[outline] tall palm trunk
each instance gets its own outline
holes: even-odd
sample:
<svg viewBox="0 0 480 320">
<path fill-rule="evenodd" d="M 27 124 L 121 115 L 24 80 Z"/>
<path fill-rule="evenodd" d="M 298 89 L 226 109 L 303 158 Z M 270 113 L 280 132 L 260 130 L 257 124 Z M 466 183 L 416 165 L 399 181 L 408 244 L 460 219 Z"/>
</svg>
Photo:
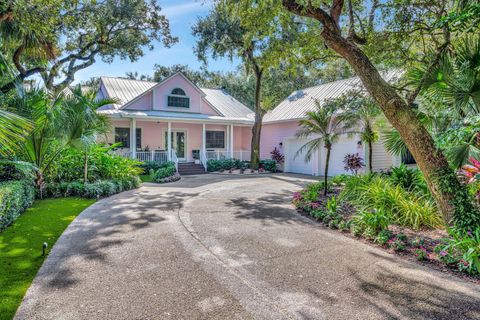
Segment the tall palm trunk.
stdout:
<svg viewBox="0 0 480 320">
<path fill-rule="evenodd" d="M 324 194 L 326 197 L 328 189 L 327 185 L 328 179 L 329 164 L 331 151 L 332 146 L 330 145 L 325 146 L 325 147 L 327 150 L 325 166 L 324 175 Z"/>
<path fill-rule="evenodd" d="M 373 172 L 373 144 L 371 140 L 369 140 L 368 143 L 369 158 L 368 161 L 369 171 L 370 173 Z"/>
<path fill-rule="evenodd" d="M 84 152 L 84 183 L 87 183 L 88 181 L 88 153 L 86 152 Z"/>
</svg>

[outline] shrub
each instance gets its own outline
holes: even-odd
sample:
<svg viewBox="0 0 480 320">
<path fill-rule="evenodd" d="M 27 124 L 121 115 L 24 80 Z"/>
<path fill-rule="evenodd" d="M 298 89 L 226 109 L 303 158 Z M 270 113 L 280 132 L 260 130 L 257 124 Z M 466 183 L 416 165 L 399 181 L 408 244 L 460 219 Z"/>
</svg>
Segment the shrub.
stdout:
<svg viewBox="0 0 480 320">
<path fill-rule="evenodd" d="M 24 180 L 33 181 L 36 179 L 36 174 L 37 170 L 32 164 L 25 162 L 18 161 L 14 161 L 0 160 L 0 181 L 20 180 Z"/>
<path fill-rule="evenodd" d="M 237 168 L 239 169 L 245 166 L 245 162 L 243 162 L 237 159 L 221 159 L 219 160 L 211 159 L 207 161 L 207 170 L 210 172 L 214 172 L 224 170 L 228 170 Z"/>
<path fill-rule="evenodd" d="M 395 185 L 399 185 L 404 189 L 408 191 L 417 191 L 425 195 L 429 194 L 425 181 L 422 174 L 420 170 L 414 168 L 410 168 L 404 164 L 401 164 L 399 167 L 392 167 L 389 179 Z"/>
<path fill-rule="evenodd" d="M 344 169 L 351 172 L 356 175 L 360 169 L 365 166 L 362 156 L 361 158 L 358 153 L 355 154 L 347 154 L 344 158 L 344 162 L 343 160 L 344 165 Z"/>
<path fill-rule="evenodd" d="M 175 163 L 171 161 L 169 161 L 161 163 L 153 161 L 145 161 L 147 162 L 143 162 L 137 166 L 143 170 L 143 174 L 150 174 L 152 171 L 155 172 L 159 169 L 171 166 L 175 166 Z"/>
<path fill-rule="evenodd" d="M 176 168 L 174 164 L 168 164 L 168 165 L 157 170 L 152 177 L 154 182 L 159 182 L 163 179 L 174 175 L 176 171 Z"/>
<path fill-rule="evenodd" d="M 345 188 L 341 193 L 340 198 L 349 202 L 360 210 L 370 211 L 375 210 L 380 211 L 389 216 L 391 221 L 403 226 L 407 226 L 416 229 L 424 227 L 433 228 L 442 225 L 442 220 L 432 200 L 428 197 L 409 192 L 398 185 L 394 185 L 386 178 L 376 175 L 369 174 L 369 175 L 351 177 L 346 183 Z"/>
<path fill-rule="evenodd" d="M 88 159 L 88 175 L 89 181 L 108 180 L 130 178 L 138 175 L 142 173 L 143 169 L 139 167 L 141 163 L 132 159 L 122 157 L 114 153 L 111 147 L 97 146 L 90 153 Z M 66 149 L 60 157 L 55 158 L 49 169 L 45 174 L 45 180 L 48 182 L 71 182 L 83 179 L 83 169 L 84 156 L 82 152 L 74 149 Z"/>
<path fill-rule="evenodd" d="M 387 229 L 383 229 L 385 230 L 380 231 L 376 237 L 375 240 L 375 242 L 381 245 L 383 245 L 387 244 L 390 239 L 391 239 L 393 235 L 391 231 Z"/>
<path fill-rule="evenodd" d="M 277 163 L 275 160 L 267 159 L 265 160 L 261 160 L 260 163 L 261 168 L 263 168 L 267 171 L 272 172 L 276 172 L 277 170 Z"/>
<path fill-rule="evenodd" d="M 335 185 L 343 184 L 348 180 L 349 180 L 351 176 L 346 174 L 341 174 L 336 176 L 335 176 L 330 180 L 332 184 L 337 184 Z"/>
<path fill-rule="evenodd" d="M 387 228 L 389 224 L 389 217 L 383 211 L 374 210 L 370 211 L 362 211 L 356 215 L 353 219 L 354 223 L 357 228 L 356 232 L 363 235 L 367 238 L 372 240 L 376 238 L 379 233 Z"/>
<path fill-rule="evenodd" d="M 466 232 L 459 229 L 450 229 L 449 232 L 451 238 L 446 239 L 446 244 L 438 248 L 441 248 L 440 255 L 445 261 L 457 263 L 458 270 L 465 271 L 470 274 L 476 274 L 480 273 L 480 226 L 475 230 Z M 442 254 L 446 252 L 447 254 Z"/>
<path fill-rule="evenodd" d="M 155 182 L 160 183 L 166 183 L 173 182 L 177 181 L 181 179 L 180 175 L 178 173 L 174 173 L 173 175 L 166 177 Z"/>
<path fill-rule="evenodd" d="M 284 162 L 285 158 L 285 157 L 275 146 L 274 149 L 270 152 L 272 161 L 273 160 L 277 162 L 275 163 L 282 164 Z"/>
<path fill-rule="evenodd" d="M 56 183 L 47 183 L 44 192 L 44 196 L 50 198 L 54 198 L 70 196 L 74 196 L 88 198 L 94 198 L 107 197 L 117 193 L 139 187 L 141 183 L 140 179 L 136 176 L 127 178 L 111 180 L 102 180 L 91 183 L 85 183 L 80 181 Z"/>
<path fill-rule="evenodd" d="M 0 230 L 2 230 L 14 221 L 25 210 L 30 206 L 31 206 L 35 198 L 35 187 L 33 182 L 28 180 L 18 180 L 16 181 L 8 181 L 0 182 Z"/>
<path fill-rule="evenodd" d="M 417 259 L 417 260 L 421 261 L 426 260 L 428 255 L 426 249 L 424 248 L 418 248 L 417 250 L 416 248 L 414 252 Z"/>
</svg>

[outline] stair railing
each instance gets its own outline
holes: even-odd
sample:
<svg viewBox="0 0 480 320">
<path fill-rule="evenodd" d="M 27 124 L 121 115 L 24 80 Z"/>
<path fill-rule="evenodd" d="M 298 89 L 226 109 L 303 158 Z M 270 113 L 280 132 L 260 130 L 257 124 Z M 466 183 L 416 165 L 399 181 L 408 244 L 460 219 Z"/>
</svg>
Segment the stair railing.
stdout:
<svg viewBox="0 0 480 320">
<path fill-rule="evenodd" d="M 207 165 L 207 158 L 204 151 L 202 149 L 200 152 L 200 160 L 204 167 L 206 173 L 208 168 Z"/>
<path fill-rule="evenodd" d="M 174 149 L 172 149 L 171 152 L 171 162 L 172 160 L 175 164 L 176 170 L 178 173 L 178 158 Z"/>
</svg>

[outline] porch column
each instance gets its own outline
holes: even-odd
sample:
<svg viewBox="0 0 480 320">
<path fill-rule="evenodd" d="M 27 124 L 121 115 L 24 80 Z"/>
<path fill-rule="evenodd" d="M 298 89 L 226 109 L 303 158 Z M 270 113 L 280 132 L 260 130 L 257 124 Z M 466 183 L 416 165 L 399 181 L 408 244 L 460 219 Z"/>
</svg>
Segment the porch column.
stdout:
<svg viewBox="0 0 480 320">
<path fill-rule="evenodd" d="M 171 122 L 168 122 L 167 131 L 167 157 L 168 161 L 171 161 L 172 155 L 171 135 Z"/>
<path fill-rule="evenodd" d="M 206 126 L 204 122 L 202 125 L 202 151 L 203 155 L 207 156 L 206 155 Z"/>
<path fill-rule="evenodd" d="M 132 159 L 136 159 L 136 120 L 137 119 L 131 118 L 130 123 L 130 152 Z"/>
<path fill-rule="evenodd" d="M 230 134 L 229 139 L 230 137 L 230 143 L 229 143 L 231 158 L 234 158 L 233 151 L 234 153 L 234 145 L 233 147 L 234 141 L 234 128 L 233 124 L 231 125 L 230 126 Z"/>
</svg>

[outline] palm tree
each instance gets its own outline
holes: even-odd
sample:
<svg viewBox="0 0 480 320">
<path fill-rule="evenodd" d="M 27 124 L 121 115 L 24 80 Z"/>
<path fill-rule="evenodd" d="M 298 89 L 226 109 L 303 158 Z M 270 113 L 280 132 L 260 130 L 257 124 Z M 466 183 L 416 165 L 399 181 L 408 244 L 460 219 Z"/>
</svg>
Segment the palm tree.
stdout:
<svg viewBox="0 0 480 320">
<path fill-rule="evenodd" d="M 65 115 L 64 124 L 67 129 L 69 140 L 69 145 L 81 151 L 84 155 L 84 182 L 88 182 L 88 159 L 91 148 L 95 145 L 99 135 L 107 133 L 110 129 L 110 124 L 109 119 L 106 115 L 96 112 L 100 107 L 117 102 L 113 99 L 97 99 L 95 90 L 83 90 L 81 86 L 77 86 L 67 95 L 64 101 Z"/>
<path fill-rule="evenodd" d="M 0 155 L 5 157 L 13 155 L 15 149 L 23 142 L 25 137 L 32 128 L 32 124 L 26 119 L 18 115 L 14 112 L 15 108 L 9 108 L 7 109 L 8 106 L 6 102 L 8 97 L 0 92 Z M 6 79 L 11 81 L 14 77 L 2 53 L 0 53 L 0 79 L 4 80 Z M 17 83 L 17 90 L 12 90 L 11 95 L 22 95 L 23 89 L 21 85 Z"/>
<path fill-rule="evenodd" d="M 332 147 L 335 142 L 337 142 L 340 136 L 349 132 L 351 123 L 345 113 L 338 112 L 340 106 L 345 105 L 345 98 L 340 98 L 333 100 L 328 100 L 322 104 L 317 100 L 315 100 L 316 107 L 316 111 L 310 111 L 306 113 L 306 119 L 300 120 L 299 123 L 300 128 L 295 135 L 299 138 L 313 138 L 305 144 L 296 152 L 295 157 L 305 152 L 305 162 L 310 161 L 313 152 L 319 149 L 323 146 L 327 151 L 326 158 L 324 176 L 324 195 L 327 195 L 327 185 L 329 164 Z"/>
<path fill-rule="evenodd" d="M 368 168 L 371 173 L 373 169 L 373 143 L 377 142 L 379 137 L 379 129 L 381 125 L 380 119 L 381 111 L 371 98 L 358 96 L 354 96 L 354 98 L 348 103 L 346 113 L 344 116 L 348 118 L 349 123 L 348 127 L 359 127 L 359 131 L 354 132 L 360 134 L 361 141 L 368 145 Z"/>
<path fill-rule="evenodd" d="M 97 113 L 97 109 L 104 105 L 114 103 L 113 99 L 97 99 L 95 91 L 82 92 L 82 88 L 78 87 L 68 92 L 54 96 L 44 90 L 34 89 L 27 92 L 24 97 L 15 97 L 10 103 L 19 107 L 23 116 L 31 121 L 34 125 L 32 132 L 28 135 L 26 141 L 18 149 L 18 153 L 23 159 L 36 165 L 39 169 L 40 174 L 46 173 L 55 159 L 68 147 L 78 148 L 85 153 L 85 166 L 88 162 L 88 155 L 89 147 L 95 143 L 97 136 L 108 130 L 108 121 L 105 115 Z M 87 167 L 85 167 L 85 178 L 87 178 Z"/>
</svg>

